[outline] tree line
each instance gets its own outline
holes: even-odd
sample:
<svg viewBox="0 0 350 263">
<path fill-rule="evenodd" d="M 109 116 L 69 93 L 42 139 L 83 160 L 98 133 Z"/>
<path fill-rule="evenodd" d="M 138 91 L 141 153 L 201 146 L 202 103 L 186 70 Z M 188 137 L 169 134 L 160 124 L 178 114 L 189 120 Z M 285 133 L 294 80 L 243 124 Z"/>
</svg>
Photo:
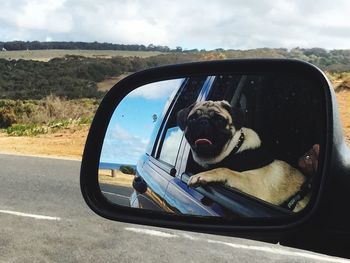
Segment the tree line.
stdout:
<svg viewBox="0 0 350 263">
<path fill-rule="evenodd" d="M 121 44 L 92 42 L 52 41 L 48 42 L 32 41 L 17 41 L 1 42 L 0 40 L 0 50 L 14 51 L 23 50 L 48 50 L 52 49 L 73 50 L 111 50 L 134 51 L 157 51 L 165 53 L 170 53 L 203 54 L 216 52 L 224 54 L 224 58 L 249 57 L 273 57 L 296 58 L 308 61 L 321 67 L 336 71 L 350 70 L 350 50 L 328 50 L 316 47 L 314 48 L 301 48 L 297 47 L 289 50 L 284 48 L 260 48 L 248 50 L 226 49 L 219 48 L 208 51 L 204 49 L 183 49 L 182 47 L 178 46 L 172 49 L 166 46 L 150 44 L 146 46 L 141 44 Z"/>
<path fill-rule="evenodd" d="M 98 42 L 75 42 L 53 41 L 48 42 L 30 41 L 11 41 L 9 42 L 0 42 L 0 50 L 14 51 L 25 50 L 48 50 L 52 49 L 73 50 L 111 50 L 134 51 L 156 51 L 163 52 L 182 51 L 182 47 L 178 47 L 174 49 L 171 49 L 167 46 L 148 44 L 150 45 L 126 44 L 100 43 Z"/>
</svg>

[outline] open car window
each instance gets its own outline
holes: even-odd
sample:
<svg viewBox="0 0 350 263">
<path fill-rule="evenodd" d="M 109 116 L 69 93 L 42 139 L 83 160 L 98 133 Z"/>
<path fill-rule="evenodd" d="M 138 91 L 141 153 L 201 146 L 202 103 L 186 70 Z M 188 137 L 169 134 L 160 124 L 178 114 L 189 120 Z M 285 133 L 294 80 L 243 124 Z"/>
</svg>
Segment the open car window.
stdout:
<svg viewBox="0 0 350 263">
<path fill-rule="evenodd" d="M 176 161 L 182 138 L 183 138 L 183 132 L 179 128 L 177 122 L 177 113 L 181 108 L 187 107 L 193 103 L 197 100 L 205 82 L 208 77 L 194 77 L 186 80 L 183 87 L 180 92 L 173 107 L 169 112 L 169 115 L 165 119 L 162 132 L 158 142 L 158 149 L 157 149 L 154 157 L 164 163 L 172 167 L 175 167 Z"/>
<path fill-rule="evenodd" d="M 268 74 L 260 75 L 228 75 L 216 76 L 206 99 L 216 101 L 225 100 L 244 114 L 244 121 L 243 126 L 255 130 L 269 155 L 275 160 L 280 160 L 287 163 L 294 168 L 299 170 L 298 159 L 314 145 L 321 141 L 321 119 L 317 117 L 317 112 L 304 112 L 311 103 L 314 109 L 320 108 L 320 96 L 308 81 L 296 77 L 291 73 L 277 78 Z M 205 186 L 195 188 L 201 193 L 229 209 L 239 211 L 245 216 L 263 216 L 280 214 L 288 214 L 292 211 L 282 202 L 277 205 L 227 186 L 222 183 L 211 183 Z M 194 159 L 191 151 L 187 151 L 189 155 L 185 157 L 186 167 L 181 179 L 187 184 L 189 177 L 205 170 Z M 278 113 L 282 107 L 289 114 L 283 116 Z M 283 85 L 284 94 L 275 91 Z M 307 174 L 303 174 L 307 177 L 306 181 L 310 182 L 312 178 Z M 300 96 L 304 97 L 304 101 L 300 102 Z M 277 93 L 279 97 L 277 101 L 275 97 Z M 313 191 L 310 186 L 309 192 Z"/>
</svg>

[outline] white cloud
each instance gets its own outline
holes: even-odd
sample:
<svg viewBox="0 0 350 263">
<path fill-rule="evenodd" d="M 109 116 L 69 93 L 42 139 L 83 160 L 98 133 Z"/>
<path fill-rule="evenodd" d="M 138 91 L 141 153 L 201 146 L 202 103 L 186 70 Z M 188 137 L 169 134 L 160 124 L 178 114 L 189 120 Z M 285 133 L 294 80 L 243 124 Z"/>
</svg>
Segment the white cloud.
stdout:
<svg viewBox="0 0 350 263">
<path fill-rule="evenodd" d="M 146 99 L 157 99 L 166 98 L 170 96 L 174 90 L 177 90 L 180 86 L 183 81 L 183 79 L 173 79 L 171 80 L 161 81 L 148 84 L 140 87 L 131 92 L 128 96 L 133 97 L 142 97 Z"/>
<path fill-rule="evenodd" d="M 65 0 L 47 0 L 43 1 L 37 0 L 31 1 L 17 1 L 13 2 L 13 6 L 8 3 L 2 6 L 2 11 L 0 17 L 0 19 L 15 27 L 18 31 L 29 30 L 43 30 L 48 32 L 59 33 L 70 32 L 72 28 L 72 14 L 66 12 L 64 6 Z"/>
<path fill-rule="evenodd" d="M 168 130 L 162 148 L 160 155 L 160 159 L 170 164 L 174 165 L 176 160 L 177 155 L 183 134 L 183 133 L 180 129 L 176 127 L 177 128 L 173 128 L 173 130 Z"/>
<path fill-rule="evenodd" d="M 106 134 L 102 149 L 101 156 L 101 162 L 107 162 L 124 164 L 136 164 L 136 163 L 140 157 L 145 151 L 148 142 L 147 140 L 134 135 L 124 129 L 118 125 L 113 126 L 115 127 L 109 127 Z"/>
<path fill-rule="evenodd" d="M 305 47 L 344 48 L 350 48 L 350 23 L 348 19 L 348 11 L 350 7 L 350 1 L 344 0 L 335 0 L 330 3 L 328 0 L 311 1 L 303 0 L 290 1 L 284 0 L 279 1 L 271 0 L 237 0 L 231 1 L 225 0 L 206 2 L 195 0 L 162 1 L 158 0 L 135 0 L 131 1 L 121 0 L 64 0 L 34 0 L 30 1 L 20 0 L 0 0 L 1 7 L 0 18 L 0 40 L 8 40 L 19 38 L 26 40 L 45 40 L 46 36 L 51 36 L 53 40 L 109 42 L 131 44 L 131 43 L 165 45 L 172 47 L 181 46 L 185 48 L 211 49 L 220 47 L 225 48 L 242 49 L 262 47 L 285 47 L 289 48 L 297 46 Z"/>
</svg>

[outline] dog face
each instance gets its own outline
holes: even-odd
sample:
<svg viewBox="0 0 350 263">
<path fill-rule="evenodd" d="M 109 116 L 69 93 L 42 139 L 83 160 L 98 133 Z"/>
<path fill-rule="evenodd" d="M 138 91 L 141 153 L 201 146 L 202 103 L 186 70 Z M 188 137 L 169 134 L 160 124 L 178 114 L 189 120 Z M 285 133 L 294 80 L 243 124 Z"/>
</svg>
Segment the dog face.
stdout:
<svg viewBox="0 0 350 263">
<path fill-rule="evenodd" d="M 242 127 L 242 115 L 239 110 L 232 108 L 227 101 L 203 101 L 201 102 L 197 102 L 188 107 L 178 112 L 177 119 L 180 129 L 184 131 L 187 140 L 193 150 L 199 158 L 214 158 L 222 152 L 224 147 L 232 138 L 236 131 Z"/>
</svg>

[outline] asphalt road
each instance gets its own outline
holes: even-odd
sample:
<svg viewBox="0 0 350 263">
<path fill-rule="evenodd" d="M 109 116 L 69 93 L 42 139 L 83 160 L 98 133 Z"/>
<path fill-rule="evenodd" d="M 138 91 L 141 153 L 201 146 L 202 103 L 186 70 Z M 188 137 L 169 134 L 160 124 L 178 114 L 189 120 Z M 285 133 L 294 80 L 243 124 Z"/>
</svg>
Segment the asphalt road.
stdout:
<svg viewBox="0 0 350 263">
<path fill-rule="evenodd" d="M 130 207 L 130 197 L 132 193 L 132 188 L 128 187 L 119 186 L 101 183 L 100 184 L 100 188 L 105 197 L 115 204 L 118 204 L 124 206 Z"/>
<path fill-rule="evenodd" d="M 80 162 L 54 159 L 0 155 L 0 262 L 169 262 L 260 262 L 350 262 L 342 259 L 322 255 L 265 243 L 235 238 L 225 237 L 128 224 L 110 221 L 97 216 L 86 206 L 81 196 L 79 186 L 79 178 Z"/>
</svg>

